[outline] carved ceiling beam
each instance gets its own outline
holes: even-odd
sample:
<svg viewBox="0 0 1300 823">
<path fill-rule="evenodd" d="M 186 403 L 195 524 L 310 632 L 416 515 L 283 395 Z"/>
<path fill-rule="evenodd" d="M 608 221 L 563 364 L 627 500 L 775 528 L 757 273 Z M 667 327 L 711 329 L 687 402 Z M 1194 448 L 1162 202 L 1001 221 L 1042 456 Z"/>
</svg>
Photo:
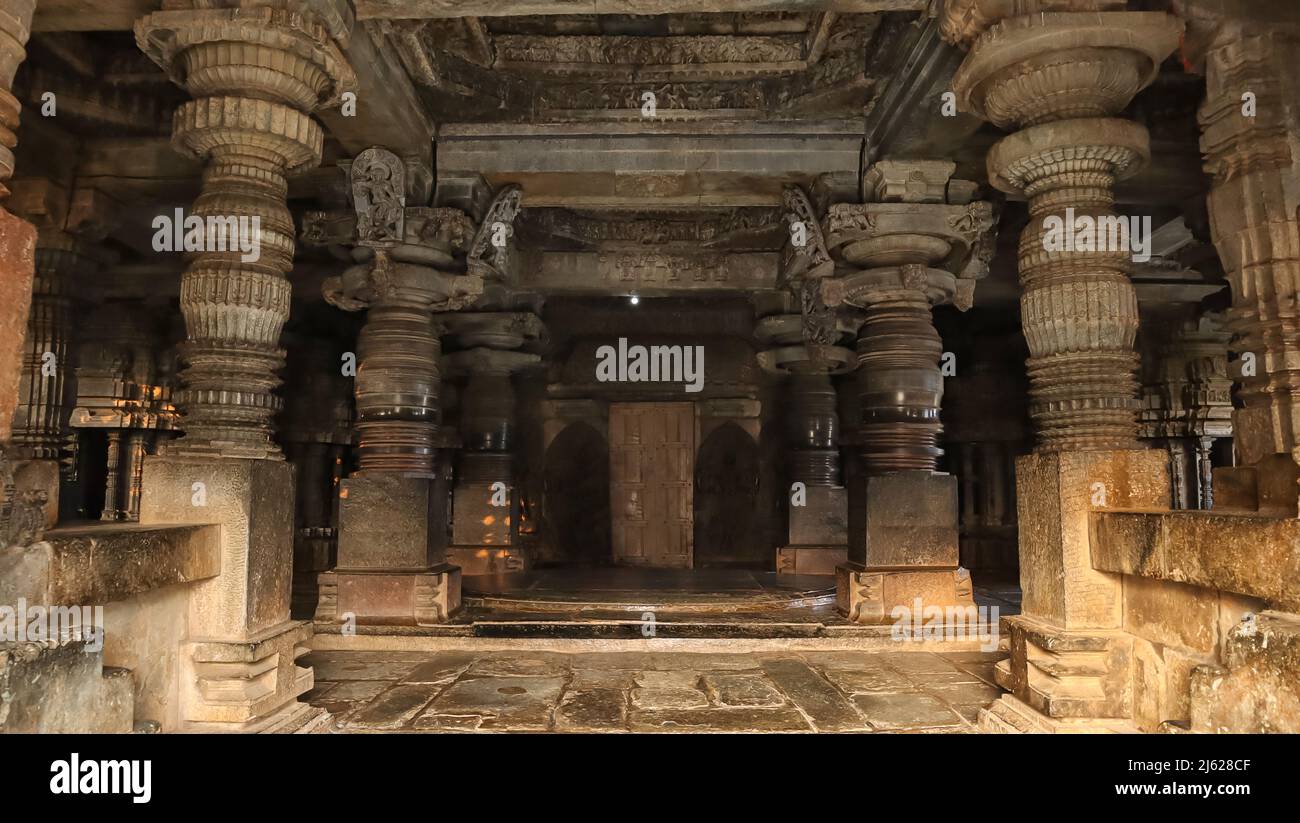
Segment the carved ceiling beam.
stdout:
<svg viewBox="0 0 1300 823">
<path fill-rule="evenodd" d="M 549 15 L 626 14 L 639 15 L 693 13 L 754 13 L 784 11 L 832 11 L 842 13 L 873 13 L 895 11 L 921 11 L 930 0 L 355 0 L 358 18 L 421 19 Z"/>
</svg>

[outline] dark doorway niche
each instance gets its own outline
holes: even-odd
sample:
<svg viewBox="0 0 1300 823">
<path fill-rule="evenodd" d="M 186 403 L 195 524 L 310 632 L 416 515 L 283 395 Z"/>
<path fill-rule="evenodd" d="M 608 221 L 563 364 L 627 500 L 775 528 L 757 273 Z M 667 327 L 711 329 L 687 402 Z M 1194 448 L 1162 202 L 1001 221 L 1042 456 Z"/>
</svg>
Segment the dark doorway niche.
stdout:
<svg viewBox="0 0 1300 823">
<path fill-rule="evenodd" d="M 695 480 L 694 564 L 696 568 L 721 567 L 764 569 L 770 564 L 760 535 L 759 496 L 760 459 L 758 446 L 749 434 L 733 422 L 728 422 L 713 431 L 700 447 L 696 463 Z"/>
<path fill-rule="evenodd" d="M 544 466 L 544 533 L 546 552 L 542 562 L 566 564 L 609 565 L 612 561 L 609 474 L 609 450 L 605 439 L 590 424 L 572 423 L 559 434 L 546 451 Z"/>
</svg>

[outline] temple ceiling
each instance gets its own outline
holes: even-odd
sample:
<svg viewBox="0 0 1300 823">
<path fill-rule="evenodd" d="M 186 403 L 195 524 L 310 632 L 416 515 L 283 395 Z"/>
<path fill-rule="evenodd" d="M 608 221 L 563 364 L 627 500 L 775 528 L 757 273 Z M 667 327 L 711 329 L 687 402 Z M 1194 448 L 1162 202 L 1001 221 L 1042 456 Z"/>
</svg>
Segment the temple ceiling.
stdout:
<svg viewBox="0 0 1300 823">
<path fill-rule="evenodd" d="M 839 14 L 826 12 L 641 15 L 575 15 L 373 21 L 368 23 L 391 43 L 431 108 L 453 113 L 449 119 L 527 122 L 560 122 L 589 119 L 642 119 L 647 93 L 653 94 L 657 119 L 735 119 L 813 117 L 863 117 L 885 77 L 867 59 L 877 38 L 914 18 L 912 14 Z"/>
</svg>

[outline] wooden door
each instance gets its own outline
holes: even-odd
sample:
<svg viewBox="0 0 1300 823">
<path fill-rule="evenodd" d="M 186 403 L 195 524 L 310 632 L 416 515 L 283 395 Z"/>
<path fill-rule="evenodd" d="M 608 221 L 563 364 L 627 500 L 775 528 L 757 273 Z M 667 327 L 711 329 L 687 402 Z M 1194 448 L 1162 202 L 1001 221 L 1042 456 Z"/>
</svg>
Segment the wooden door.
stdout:
<svg viewBox="0 0 1300 823">
<path fill-rule="evenodd" d="M 693 476 L 695 445 L 695 417 L 692 403 L 629 403 L 611 405 L 609 422 L 611 511 L 613 555 L 616 563 L 649 567 L 690 568 L 693 562 Z"/>
</svg>

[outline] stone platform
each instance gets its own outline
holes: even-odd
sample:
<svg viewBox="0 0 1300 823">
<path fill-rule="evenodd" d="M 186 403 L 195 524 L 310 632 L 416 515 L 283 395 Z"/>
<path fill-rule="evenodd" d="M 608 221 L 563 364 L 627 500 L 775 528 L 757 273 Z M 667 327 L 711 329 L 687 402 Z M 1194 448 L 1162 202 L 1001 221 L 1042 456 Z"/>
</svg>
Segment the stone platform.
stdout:
<svg viewBox="0 0 1300 823">
<path fill-rule="evenodd" d="M 834 604 L 834 580 L 819 575 L 786 575 L 767 572 L 704 569 L 694 570 L 614 568 L 541 570 L 499 575 L 468 576 L 463 579 L 464 605 L 516 611 L 558 613 L 658 611 L 707 615 L 766 612 Z"/>
<path fill-rule="evenodd" d="M 334 732 L 889 732 L 970 733 L 981 710 L 999 696 L 991 672 L 1000 655 L 972 652 L 950 654 L 833 652 L 722 654 L 630 652 L 565 653 L 463 650 L 442 652 L 317 652 L 310 655 L 318 680 L 307 701 L 334 715 Z"/>
<path fill-rule="evenodd" d="M 448 648 L 448 640 L 491 638 L 506 640 L 567 641 L 578 640 L 635 645 L 647 639 L 730 643 L 782 639 L 842 647 L 895 648 L 890 624 L 865 625 L 852 622 L 836 611 L 833 579 L 816 575 L 793 575 L 735 570 L 685 570 L 605 568 L 544 569 L 507 575 L 464 577 L 464 608 L 448 622 L 434 626 L 357 626 L 353 635 L 343 635 L 337 624 L 317 623 L 315 647 L 346 651 L 411 649 L 440 650 Z M 1012 585 L 975 586 L 975 600 L 980 606 L 997 607 L 1000 617 L 1019 613 L 1019 588 Z M 939 646 L 956 651 L 980 648 L 978 641 L 943 641 L 936 644 L 908 643 L 908 648 Z"/>
</svg>

